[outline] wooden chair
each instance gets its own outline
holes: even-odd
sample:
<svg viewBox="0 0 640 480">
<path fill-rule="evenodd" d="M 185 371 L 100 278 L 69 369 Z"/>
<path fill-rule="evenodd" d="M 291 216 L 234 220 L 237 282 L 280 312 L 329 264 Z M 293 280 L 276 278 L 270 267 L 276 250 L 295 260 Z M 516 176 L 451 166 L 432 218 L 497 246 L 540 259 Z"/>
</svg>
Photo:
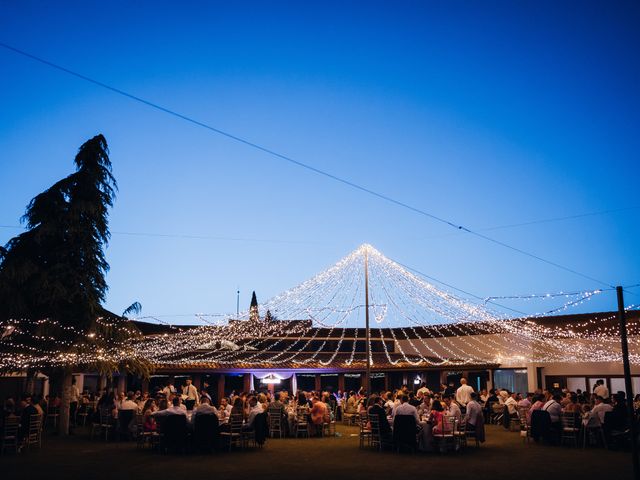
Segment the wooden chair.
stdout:
<svg viewBox="0 0 640 480">
<path fill-rule="evenodd" d="M 528 414 L 529 408 L 525 407 L 518 407 L 518 417 L 520 425 L 520 431 L 525 432 L 523 436 L 523 442 L 529 443 L 531 436 L 531 428 L 530 423 L 528 418 Z"/>
<path fill-rule="evenodd" d="M 368 422 L 371 426 L 369 438 L 369 445 L 379 450 L 383 450 L 386 446 L 392 448 L 393 444 L 392 439 L 382 436 L 381 431 L 379 420 L 378 416 L 373 415 L 368 417 Z M 366 427 L 366 421 L 365 424 Z"/>
<path fill-rule="evenodd" d="M 51 420 L 53 424 L 54 429 L 57 429 L 60 414 L 59 413 L 59 407 L 48 406 L 47 409 L 46 417 L 47 421 Z"/>
<path fill-rule="evenodd" d="M 24 444 L 29 450 L 32 446 L 36 446 L 41 449 L 42 439 L 42 415 L 38 414 L 30 416 L 29 424 L 28 428 L 27 435 L 24 440 Z"/>
<path fill-rule="evenodd" d="M 296 417 L 294 425 L 295 433 L 296 438 L 300 436 L 301 434 L 309 438 L 309 426 L 308 409 L 304 408 L 298 408 L 296 411 Z"/>
<path fill-rule="evenodd" d="M 274 439 L 276 435 L 281 439 L 283 435 L 282 422 L 282 413 L 281 409 L 277 408 L 268 408 L 268 420 L 269 436 Z"/>
<path fill-rule="evenodd" d="M 563 412 L 561 419 L 562 428 L 561 433 L 561 444 L 564 440 L 568 440 L 572 441 L 576 448 L 578 445 L 578 439 L 580 431 L 580 427 L 576 413 L 572 412 Z"/>
<path fill-rule="evenodd" d="M 454 435 L 456 443 L 456 449 L 461 449 L 467 447 L 467 433 L 466 429 L 467 425 L 467 416 L 463 415 L 458 423 L 458 428 L 454 431 Z"/>
<path fill-rule="evenodd" d="M 377 423 L 377 418 L 373 419 L 370 421 L 368 415 L 360 415 L 359 420 L 359 447 L 363 448 L 372 444 L 372 440 L 373 422 L 375 420 Z M 371 422 L 371 428 L 367 425 Z"/>
<path fill-rule="evenodd" d="M 443 415 L 442 417 L 439 431 L 433 433 L 433 437 L 434 443 L 440 452 L 440 453 L 444 453 L 450 450 L 455 450 L 456 444 L 456 431 L 457 421 L 455 417 Z"/>
<path fill-rule="evenodd" d="M 97 432 L 100 436 L 103 432 L 104 434 L 105 441 L 107 441 L 109 436 L 109 432 L 114 428 L 114 424 L 112 415 L 110 409 L 100 409 L 99 414 L 99 421 L 93 423 L 90 434 L 90 438 L 93 439 L 94 435 Z"/>
<path fill-rule="evenodd" d="M 592 417 L 588 414 L 585 415 L 588 415 L 582 427 L 583 431 L 583 449 L 590 443 L 591 438 L 595 438 L 596 442 L 600 439 L 604 447 L 607 448 L 607 444 L 605 432 L 603 427 L 598 416 L 596 415 Z"/>
<path fill-rule="evenodd" d="M 13 449 L 16 455 L 19 451 L 18 433 L 20 424 L 19 423 L 19 417 L 15 416 L 6 416 L 3 431 L 2 442 L 0 445 L 0 454 L 4 453 L 5 449 Z"/>
</svg>

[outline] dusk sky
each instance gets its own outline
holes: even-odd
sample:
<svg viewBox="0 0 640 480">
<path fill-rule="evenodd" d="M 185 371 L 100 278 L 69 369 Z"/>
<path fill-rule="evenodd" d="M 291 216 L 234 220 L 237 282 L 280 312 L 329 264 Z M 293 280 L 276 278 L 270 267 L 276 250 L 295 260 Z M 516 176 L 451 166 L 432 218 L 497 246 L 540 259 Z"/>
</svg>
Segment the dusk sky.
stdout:
<svg viewBox="0 0 640 480">
<path fill-rule="evenodd" d="M 1 0 L 0 5 L 0 42 L 24 51 L 415 207 L 612 285 L 640 284 L 640 199 L 638 193 L 640 138 L 640 5 L 636 2 L 304 2 L 195 2 L 188 8 L 181 2 L 41 2 Z M 134 301 L 143 304 L 143 315 L 155 315 L 173 323 L 194 322 L 193 313 L 234 313 L 237 287 L 241 292 L 241 307 L 247 307 L 253 289 L 262 301 L 307 279 L 366 242 L 391 258 L 479 297 L 596 289 L 605 286 L 453 228 L 139 103 L 0 47 L 0 245 L 19 233 L 20 218 L 31 198 L 71 172 L 78 146 L 100 132 L 107 138 L 119 191 L 110 219 L 112 238 L 107 250 L 109 290 L 106 307 L 118 313 Z M 609 291 L 572 311 L 614 310 L 616 293 Z M 640 304 L 640 287 L 630 289 L 626 304 Z M 515 301 L 513 307 L 533 314 L 539 306 Z"/>
</svg>

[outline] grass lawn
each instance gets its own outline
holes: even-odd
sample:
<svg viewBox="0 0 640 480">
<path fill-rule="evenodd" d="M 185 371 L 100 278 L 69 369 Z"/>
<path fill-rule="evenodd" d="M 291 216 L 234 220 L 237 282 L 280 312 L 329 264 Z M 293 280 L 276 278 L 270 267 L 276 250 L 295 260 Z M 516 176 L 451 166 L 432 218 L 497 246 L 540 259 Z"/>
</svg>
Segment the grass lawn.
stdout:
<svg viewBox="0 0 640 480">
<path fill-rule="evenodd" d="M 113 478 L 129 479 L 208 478 L 220 479 L 237 478 L 281 479 L 286 478 L 381 478 L 398 475 L 404 478 L 435 478 L 439 480 L 460 478 L 501 480 L 510 479 L 535 479 L 568 478 L 621 480 L 632 478 L 630 453 L 626 452 L 612 452 L 600 448 L 582 449 L 525 444 L 518 434 L 492 425 L 487 426 L 487 442 L 477 449 L 471 445 L 461 453 L 444 455 L 434 454 L 401 454 L 358 449 L 357 428 L 338 425 L 339 438 L 283 439 L 269 439 L 264 448 L 204 455 L 160 455 L 147 450 L 138 450 L 134 442 L 105 442 L 101 440 L 90 440 L 85 429 L 78 430 L 77 435 L 64 438 L 48 435 L 43 439 L 43 448 L 17 455 L 7 454 L 0 457 L 0 470 L 3 479 L 82 479 L 87 480 Z"/>
</svg>

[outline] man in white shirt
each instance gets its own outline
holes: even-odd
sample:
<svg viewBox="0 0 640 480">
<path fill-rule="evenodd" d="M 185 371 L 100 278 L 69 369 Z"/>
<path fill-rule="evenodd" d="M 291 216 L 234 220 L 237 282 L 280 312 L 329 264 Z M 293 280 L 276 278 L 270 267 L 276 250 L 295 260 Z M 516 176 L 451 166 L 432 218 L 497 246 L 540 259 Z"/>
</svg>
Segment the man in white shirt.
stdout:
<svg viewBox="0 0 640 480">
<path fill-rule="evenodd" d="M 431 393 L 429 389 L 426 387 L 426 383 L 423 382 L 417 392 L 418 398 L 422 398 L 426 395 L 428 395 Z"/>
<path fill-rule="evenodd" d="M 126 399 L 122 400 L 122 402 L 118 405 L 118 409 L 121 410 L 132 410 L 137 411 L 138 409 L 138 404 L 135 402 L 134 397 L 134 393 L 135 392 L 129 391 Z"/>
<path fill-rule="evenodd" d="M 186 409 L 181 403 L 181 398 L 177 396 L 172 399 L 172 406 L 164 410 L 161 410 L 153 413 L 152 415 L 164 416 L 165 415 L 182 415 L 186 416 Z"/>
<path fill-rule="evenodd" d="M 543 405 L 542 410 L 546 411 L 550 414 L 551 423 L 559 423 L 561 418 L 562 412 L 562 408 L 560 404 L 561 396 L 559 393 L 554 393 L 552 398 Z"/>
<path fill-rule="evenodd" d="M 162 389 L 161 393 L 164 394 L 168 402 L 171 402 L 172 400 L 173 395 L 175 395 L 176 391 L 175 387 L 173 386 L 172 382 L 168 381 L 166 386 Z"/>
<path fill-rule="evenodd" d="M 257 415 L 264 413 L 264 409 L 262 405 L 258 402 L 256 397 L 252 397 L 249 404 L 250 408 L 249 413 L 246 425 L 242 428 L 249 429 L 254 429 L 254 422 Z"/>
<path fill-rule="evenodd" d="M 187 410 L 192 410 L 195 405 L 199 403 L 199 396 L 197 388 L 192 384 L 192 379 L 186 379 L 185 386 L 183 386 L 183 395 L 185 402 L 184 401 Z"/>
<path fill-rule="evenodd" d="M 418 413 L 416 407 L 415 407 L 407 402 L 407 395 L 399 395 L 400 404 L 395 407 L 393 411 L 393 420 L 395 421 L 396 416 L 401 415 L 413 415 L 416 421 L 416 424 L 419 424 L 419 418 Z"/>
<path fill-rule="evenodd" d="M 470 395 L 474 392 L 473 388 L 467 384 L 467 380 L 465 378 L 461 378 L 460 382 L 461 386 L 457 389 L 456 394 L 456 400 L 461 406 L 465 406 L 471 399 Z"/>
<path fill-rule="evenodd" d="M 517 416 L 517 409 L 518 403 L 516 399 L 517 395 L 514 391 L 506 400 L 505 399 L 504 405 L 506 405 L 508 409 L 508 412 L 510 416 Z"/>
<path fill-rule="evenodd" d="M 602 399 L 608 399 L 610 395 L 609 391 L 604 382 L 604 380 L 600 379 L 596 382 L 596 386 L 594 389 L 594 394 L 598 396 L 602 397 Z"/>
<path fill-rule="evenodd" d="M 457 403 L 453 401 L 452 395 L 444 395 L 443 399 L 448 411 L 448 415 L 454 417 L 458 420 L 461 420 L 462 414 L 460 408 Z"/>
<path fill-rule="evenodd" d="M 604 425 L 605 413 L 613 410 L 613 408 L 610 404 L 604 403 L 602 396 L 596 396 L 595 400 L 595 404 L 590 413 L 590 417 L 599 421 L 600 425 Z"/>
</svg>

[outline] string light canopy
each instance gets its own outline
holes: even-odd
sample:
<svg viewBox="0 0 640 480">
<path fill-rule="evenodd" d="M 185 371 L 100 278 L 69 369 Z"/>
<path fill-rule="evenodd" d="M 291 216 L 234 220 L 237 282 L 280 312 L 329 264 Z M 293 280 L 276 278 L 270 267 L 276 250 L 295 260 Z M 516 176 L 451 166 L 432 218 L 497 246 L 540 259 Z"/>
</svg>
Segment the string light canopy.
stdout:
<svg viewBox="0 0 640 480">
<path fill-rule="evenodd" d="M 1 341 L 0 368 L 72 364 L 97 355 L 119 361 L 141 358 L 166 368 L 253 368 L 358 367 L 366 363 L 366 357 L 357 346 L 365 341 L 363 330 L 365 314 L 364 257 L 368 257 L 369 313 L 372 322 L 370 347 L 374 342 L 379 349 L 369 348 L 371 365 L 375 367 L 375 361 L 399 367 L 418 367 L 493 364 L 514 364 L 554 362 L 616 361 L 620 359 L 617 331 L 611 328 L 607 318 L 591 319 L 581 326 L 546 326 L 537 319 L 575 307 L 600 294 L 602 290 L 550 293 L 509 297 L 519 300 L 564 303 L 543 309 L 540 313 L 514 319 L 494 310 L 490 301 L 507 297 L 488 297 L 483 303 L 468 300 L 436 287 L 385 256 L 371 246 L 365 244 L 314 277 L 260 304 L 254 295 L 249 309 L 236 316 L 196 315 L 202 324 L 193 327 L 173 328 L 169 332 L 132 339 L 112 345 L 102 339 L 99 332 L 86 332 L 87 344 L 69 346 L 49 337 L 46 350 L 34 347 L 20 335 L 22 321 L 0 322 Z M 640 341 L 631 336 L 632 362 L 640 364 Z M 72 346 L 73 356 L 60 353 L 69 351 Z M 100 349 L 87 347 L 100 344 Z"/>
</svg>

